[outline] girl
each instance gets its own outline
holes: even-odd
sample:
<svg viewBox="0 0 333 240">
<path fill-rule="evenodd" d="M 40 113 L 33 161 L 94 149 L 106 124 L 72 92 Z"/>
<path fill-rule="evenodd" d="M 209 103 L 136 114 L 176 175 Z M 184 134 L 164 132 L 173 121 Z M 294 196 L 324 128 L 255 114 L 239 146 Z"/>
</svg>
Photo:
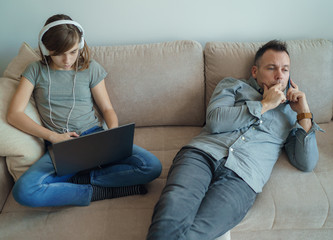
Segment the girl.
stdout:
<svg viewBox="0 0 333 240">
<path fill-rule="evenodd" d="M 54 15 L 47 20 L 39 36 L 39 45 L 42 55 L 42 60 L 31 64 L 24 71 L 19 85 L 8 110 L 7 119 L 10 124 L 27 133 L 44 139 L 47 145 L 103 130 L 101 125 L 93 109 L 93 99 L 101 111 L 108 128 L 118 127 L 118 119 L 106 90 L 104 79 L 107 74 L 103 68 L 95 61 L 90 59 L 89 50 L 84 40 L 84 32 L 82 26 L 65 15 Z M 119 163 L 73 175 L 63 176 L 57 176 L 48 151 L 19 178 L 13 189 L 13 195 L 16 201 L 23 205 L 35 207 L 40 206 L 89 205 L 91 201 L 137 194 L 145 194 L 146 190 L 143 185 L 158 177 L 161 172 L 161 165 L 159 160 L 151 153 L 139 147 L 133 145 L 133 155 Z M 30 98 L 33 93 L 43 126 L 41 126 L 28 117 L 24 112 Z"/>
</svg>

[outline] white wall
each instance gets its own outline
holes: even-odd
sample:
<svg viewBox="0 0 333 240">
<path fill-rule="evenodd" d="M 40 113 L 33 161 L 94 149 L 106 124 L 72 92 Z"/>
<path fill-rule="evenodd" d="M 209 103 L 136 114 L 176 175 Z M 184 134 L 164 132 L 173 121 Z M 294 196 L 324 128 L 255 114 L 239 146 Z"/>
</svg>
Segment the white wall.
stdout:
<svg viewBox="0 0 333 240">
<path fill-rule="evenodd" d="M 277 38 L 282 40 L 312 38 L 324 38 L 333 40 L 333 0 L 327 0 L 194 0 L 48 0 L 0 0 L 0 77 L 10 61 L 17 53 L 23 40 L 33 47 L 37 47 L 37 36 L 47 18 L 56 13 L 64 13 L 69 15 L 84 27 L 86 34 L 86 40 L 89 45 L 115 45 L 148 43 L 186 39 L 197 40 L 203 45 L 209 41 L 266 41 Z"/>
</svg>

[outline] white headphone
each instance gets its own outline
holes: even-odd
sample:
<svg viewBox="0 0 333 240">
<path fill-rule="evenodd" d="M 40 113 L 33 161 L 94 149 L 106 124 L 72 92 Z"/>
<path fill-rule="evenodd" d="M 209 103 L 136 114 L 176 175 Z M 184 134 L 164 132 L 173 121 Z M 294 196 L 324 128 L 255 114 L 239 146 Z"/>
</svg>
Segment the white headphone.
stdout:
<svg viewBox="0 0 333 240">
<path fill-rule="evenodd" d="M 49 56 L 50 55 L 49 51 L 42 42 L 42 38 L 45 33 L 51 28 L 58 25 L 65 24 L 70 24 L 74 25 L 79 28 L 79 29 L 82 34 L 82 36 L 79 43 L 79 49 L 82 49 L 84 46 L 84 31 L 81 25 L 78 23 L 74 21 L 70 20 L 58 20 L 44 26 L 41 30 L 39 34 L 39 45 L 43 55 L 48 71 L 49 84 L 48 91 L 48 102 L 50 111 L 49 113 L 49 117 L 53 125 L 58 128 L 62 129 L 63 132 L 69 132 L 69 122 L 71 114 L 74 109 L 75 105 L 75 94 L 76 76 L 78 68 L 77 63 L 78 65 L 78 61 L 76 61 L 76 66 L 75 73 L 73 81 L 72 96 L 73 94 L 73 105 L 68 115 L 66 123 L 66 127 L 61 127 L 57 125 L 53 122 L 52 116 L 51 95 L 51 82 L 50 70 L 45 56 Z"/>
<path fill-rule="evenodd" d="M 84 46 L 84 31 L 81 25 L 78 23 L 74 21 L 70 20 L 57 20 L 59 21 L 50 22 L 52 23 L 48 24 L 42 28 L 39 34 L 39 45 L 43 55 L 48 56 L 50 55 L 49 51 L 45 46 L 42 41 L 42 38 L 45 33 L 51 28 L 58 25 L 66 24 L 70 24 L 75 25 L 79 29 L 82 34 L 82 36 L 79 43 L 79 49 L 82 49 Z"/>
</svg>

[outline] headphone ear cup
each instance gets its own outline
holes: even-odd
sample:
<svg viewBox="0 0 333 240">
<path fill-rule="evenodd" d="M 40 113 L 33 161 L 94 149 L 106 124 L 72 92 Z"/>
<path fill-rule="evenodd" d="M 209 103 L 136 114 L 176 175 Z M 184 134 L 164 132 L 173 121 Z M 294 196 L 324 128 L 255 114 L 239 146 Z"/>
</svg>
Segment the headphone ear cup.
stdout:
<svg viewBox="0 0 333 240">
<path fill-rule="evenodd" d="M 84 47 L 84 41 L 85 43 L 84 38 L 82 35 L 79 45 L 79 49 L 83 49 Z"/>
</svg>

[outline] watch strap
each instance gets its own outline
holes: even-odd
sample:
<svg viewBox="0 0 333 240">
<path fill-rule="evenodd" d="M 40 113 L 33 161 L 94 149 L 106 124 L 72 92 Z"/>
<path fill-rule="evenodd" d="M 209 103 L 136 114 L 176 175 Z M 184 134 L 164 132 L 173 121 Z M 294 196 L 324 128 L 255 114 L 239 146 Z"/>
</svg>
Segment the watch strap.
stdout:
<svg viewBox="0 0 333 240">
<path fill-rule="evenodd" d="M 312 119 L 313 118 L 312 113 L 301 113 L 297 115 L 297 121 L 301 121 L 300 120 L 308 118 L 308 119 Z"/>
</svg>

